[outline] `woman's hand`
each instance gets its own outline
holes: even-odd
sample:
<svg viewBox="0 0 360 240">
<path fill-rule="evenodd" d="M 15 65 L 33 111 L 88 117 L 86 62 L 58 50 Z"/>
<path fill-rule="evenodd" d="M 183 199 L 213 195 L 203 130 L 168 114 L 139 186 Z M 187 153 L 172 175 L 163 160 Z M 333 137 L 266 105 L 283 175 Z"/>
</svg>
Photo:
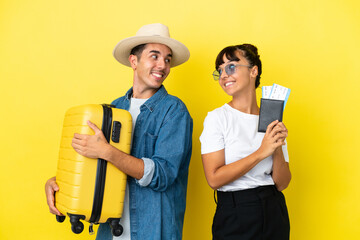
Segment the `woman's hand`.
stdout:
<svg viewBox="0 0 360 240">
<path fill-rule="evenodd" d="M 273 154 L 276 149 L 282 145 L 285 145 L 285 140 L 288 135 L 288 131 L 284 124 L 276 120 L 271 123 L 268 126 L 260 148 L 257 150 L 263 160 L 264 159 Z"/>
</svg>

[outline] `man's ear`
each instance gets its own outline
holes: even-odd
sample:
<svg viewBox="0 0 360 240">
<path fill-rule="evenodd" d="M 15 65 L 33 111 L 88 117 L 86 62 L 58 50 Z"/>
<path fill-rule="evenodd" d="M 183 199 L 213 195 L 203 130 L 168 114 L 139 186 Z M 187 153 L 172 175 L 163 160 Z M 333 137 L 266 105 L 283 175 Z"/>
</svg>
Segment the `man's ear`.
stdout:
<svg viewBox="0 0 360 240">
<path fill-rule="evenodd" d="M 250 75 L 252 77 L 256 78 L 258 74 L 258 66 L 255 65 L 255 66 L 251 68 Z"/>
<path fill-rule="evenodd" d="M 129 59 L 130 64 L 133 70 L 136 70 L 137 65 L 138 61 L 138 60 L 136 55 L 130 55 L 128 59 Z"/>
</svg>

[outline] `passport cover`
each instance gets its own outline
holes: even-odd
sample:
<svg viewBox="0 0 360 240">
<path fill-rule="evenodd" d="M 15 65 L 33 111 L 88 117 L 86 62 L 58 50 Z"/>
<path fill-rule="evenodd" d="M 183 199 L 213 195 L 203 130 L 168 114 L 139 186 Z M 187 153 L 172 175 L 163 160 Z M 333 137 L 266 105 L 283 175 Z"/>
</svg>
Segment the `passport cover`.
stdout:
<svg viewBox="0 0 360 240">
<path fill-rule="evenodd" d="M 267 99 L 261 98 L 261 102 L 260 109 L 259 117 L 258 132 L 266 132 L 267 126 L 272 122 L 276 120 L 282 121 L 283 117 L 283 112 L 284 102 L 283 100 Z"/>
</svg>

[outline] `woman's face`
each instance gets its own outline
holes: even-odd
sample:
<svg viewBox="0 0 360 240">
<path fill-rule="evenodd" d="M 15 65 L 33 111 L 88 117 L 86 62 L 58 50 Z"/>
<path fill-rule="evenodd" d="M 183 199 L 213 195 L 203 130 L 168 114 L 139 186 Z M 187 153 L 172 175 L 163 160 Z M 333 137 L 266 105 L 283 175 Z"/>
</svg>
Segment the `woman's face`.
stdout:
<svg viewBox="0 0 360 240">
<path fill-rule="evenodd" d="M 239 60 L 237 61 L 230 61 L 224 54 L 223 59 L 224 63 L 218 67 L 221 69 L 221 75 L 219 81 L 220 85 L 227 94 L 234 97 L 239 94 L 245 93 L 248 91 L 255 91 L 255 79 L 251 75 L 251 68 L 249 68 L 249 63 L 239 50 L 235 53 Z M 225 71 L 225 67 L 233 63 L 235 69 L 234 73 L 230 75 Z"/>
</svg>

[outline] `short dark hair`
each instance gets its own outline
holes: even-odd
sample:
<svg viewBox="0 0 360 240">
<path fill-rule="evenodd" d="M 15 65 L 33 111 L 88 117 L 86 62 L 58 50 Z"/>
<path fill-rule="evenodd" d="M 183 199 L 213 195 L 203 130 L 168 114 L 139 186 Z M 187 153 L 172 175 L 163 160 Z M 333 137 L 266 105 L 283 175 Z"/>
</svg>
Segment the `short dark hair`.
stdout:
<svg viewBox="0 0 360 240">
<path fill-rule="evenodd" d="M 235 55 L 236 51 L 241 51 L 249 63 L 251 67 L 256 66 L 258 67 L 258 74 L 255 81 L 255 88 L 257 88 L 260 84 L 260 76 L 262 72 L 262 64 L 260 58 L 258 54 L 258 50 L 256 46 L 249 44 L 243 44 L 239 45 L 229 46 L 223 49 L 218 55 L 215 62 L 215 68 L 216 70 L 224 63 L 223 58 L 224 54 L 229 61 L 237 61 L 241 60 Z"/>
<path fill-rule="evenodd" d="M 140 59 L 141 56 L 143 51 L 145 48 L 147 44 L 140 44 L 142 45 L 138 45 L 133 48 L 130 53 L 130 55 L 134 55 L 138 57 L 136 58 Z"/>
</svg>

